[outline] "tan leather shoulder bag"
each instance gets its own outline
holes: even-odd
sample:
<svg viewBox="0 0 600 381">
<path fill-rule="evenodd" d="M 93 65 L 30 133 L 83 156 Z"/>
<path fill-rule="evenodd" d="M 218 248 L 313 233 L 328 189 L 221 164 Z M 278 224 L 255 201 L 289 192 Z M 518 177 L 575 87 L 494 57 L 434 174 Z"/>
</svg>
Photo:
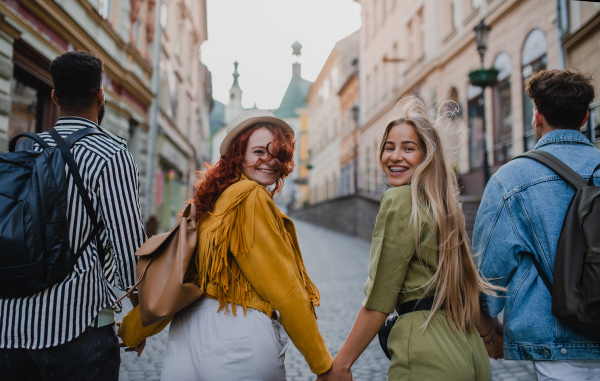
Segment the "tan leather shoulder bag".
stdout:
<svg viewBox="0 0 600 381">
<path fill-rule="evenodd" d="M 173 315 L 197 300 L 203 295 L 200 289 L 195 283 L 186 282 L 185 277 L 192 262 L 198 240 L 198 234 L 196 222 L 194 218 L 195 210 L 194 204 L 190 203 L 184 211 L 179 224 L 175 226 L 168 232 L 151 237 L 139 248 L 135 255 L 139 257 L 136 269 L 138 279 L 136 285 L 122 297 L 129 295 L 137 287 L 139 294 L 139 304 L 142 326 L 149 326 L 159 322 Z"/>
</svg>

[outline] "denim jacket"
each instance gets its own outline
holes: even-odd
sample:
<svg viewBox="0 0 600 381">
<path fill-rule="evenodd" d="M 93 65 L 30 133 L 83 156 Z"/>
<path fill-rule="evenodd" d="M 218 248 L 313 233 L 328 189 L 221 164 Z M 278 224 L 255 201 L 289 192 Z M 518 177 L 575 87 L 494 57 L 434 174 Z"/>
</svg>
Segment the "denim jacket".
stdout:
<svg viewBox="0 0 600 381">
<path fill-rule="evenodd" d="M 504 165 L 490 179 L 486 187 L 476 220 L 473 238 L 473 248 L 483 276 L 495 284 L 505 287 L 507 292 L 496 297 L 484 297 L 484 308 L 493 318 L 504 309 L 504 355 L 506 359 L 521 360 L 600 360 L 600 343 L 579 335 L 558 321 L 551 313 L 551 297 L 532 261 L 531 255 L 535 255 L 548 276 L 552 280 L 556 250 L 564 218 L 574 192 L 556 173 L 536 161 L 526 158 L 519 158 Z M 572 130 L 554 130 L 545 134 L 534 147 L 554 155 L 586 179 L 590 177 L 595 166 L 600 163 L 600 151 L 580 132 Z M 600 184 L 600 170 L 594 174 L 595 184 Z"/>
</svg>

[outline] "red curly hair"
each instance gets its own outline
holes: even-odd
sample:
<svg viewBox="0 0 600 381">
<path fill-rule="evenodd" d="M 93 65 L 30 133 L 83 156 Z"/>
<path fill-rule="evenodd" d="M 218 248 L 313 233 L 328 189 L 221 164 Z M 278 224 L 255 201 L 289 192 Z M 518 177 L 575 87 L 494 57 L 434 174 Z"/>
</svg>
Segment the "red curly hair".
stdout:
<svg viewBox="0 0 600 381">
<path fill-rule="evenodd" d="M 268 153 L 278 163 L 280 170 L 280 175 L 271 194 L 273 196 L 280 191 L 283 186 L 284 180 L 292 171 L 294 167 L 293 155 L 295 144 L 292 134 L 275 125 L 265 123 L 261 123 L 249 127 L 233 140 L 227 153 L 213 166 L 206 164 L 208 171 L 199 173 L 201 178 L 196 186 L 193 202 L 196 208 L 195 219 L 199 221 L 206 216 L 208 212 L 212 211 L 217 200 L 224 190 L 240 179 L 244 160 L 244 156 L 250 136 L 259 128 L 268 128 L 273 134 L 275 139 L 266 146 Z M 261 162 L 260 158 L 252 167 L 258 166 Z"/>
</svg>

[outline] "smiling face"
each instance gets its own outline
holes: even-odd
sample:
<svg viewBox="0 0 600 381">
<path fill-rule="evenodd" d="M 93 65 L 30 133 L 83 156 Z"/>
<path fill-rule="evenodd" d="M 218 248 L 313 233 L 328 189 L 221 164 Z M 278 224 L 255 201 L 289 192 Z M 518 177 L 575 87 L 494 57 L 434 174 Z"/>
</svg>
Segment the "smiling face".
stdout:
<svg viewBox="0 0 600 381">
<path fill-rule="evenodd" d="M 244 160 L 242 168 L 242 173 L 251 180 L 255 181 L 264 186 L 274 185 L 281 175 L 281 171 L 278 162 L 268 153 L 267 146 L 269 143 L 273 143 L 269 148 L 275 146 L 275 139 L 274 134 L 267 128 L 263 127 L 257 129 L 250 135 L 244 155 Z"/>
<path fill-rule="evenodd" d="M 383 152 L 381 156 L 381 163 L 385 174 L 390 184 L 394 187 L 409 184 L 411 180 L 414 169 L 423 161 L 424 153 L 420 139 L 412 126 L 408 124 L 405 123 L 392 127 L 384 144 Z"/>
</svg>

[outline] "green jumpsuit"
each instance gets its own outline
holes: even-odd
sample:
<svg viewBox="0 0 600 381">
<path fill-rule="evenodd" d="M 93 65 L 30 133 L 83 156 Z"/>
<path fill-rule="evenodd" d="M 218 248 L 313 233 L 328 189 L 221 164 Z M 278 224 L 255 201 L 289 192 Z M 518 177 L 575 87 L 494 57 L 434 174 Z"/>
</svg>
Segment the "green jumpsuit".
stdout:
<svg viewBox="0 0 600 381">
<path fill-rule="evenodd" d="M 418 242 L 419 254 L 416 253 L 414 225 L 411 220 L 411 185 L 407 185 L 389 189 L 384 193 L 374 229 L 370 257 L 369 274 L 365 287 L 366 298 L 363 303 L 363 307 L 387 314 L 392 313 L 397 306 L 404 302 L 434 295 L 435 289 L 423 294 L 427 288 L 425 284 L 431 279 L 437 268 L 437 243 L 431 218 L 421 207 L 420 214 L 422 219 Z M 391 363 L 388 373 L 388 380 L 454 380 L 458 381 L 479 380 L 492 380 L 491 370 L 488 355 L 476 329 L 472 328 L 464 335 L 457 329 L 451 329 L 443 311 L 438 311 L 424 331 L 422 327 L 431 311 L 418 311 L 402 315 L 397 321 L 390 333 L 388 347 L 391 357 Z"/>
</svg>

